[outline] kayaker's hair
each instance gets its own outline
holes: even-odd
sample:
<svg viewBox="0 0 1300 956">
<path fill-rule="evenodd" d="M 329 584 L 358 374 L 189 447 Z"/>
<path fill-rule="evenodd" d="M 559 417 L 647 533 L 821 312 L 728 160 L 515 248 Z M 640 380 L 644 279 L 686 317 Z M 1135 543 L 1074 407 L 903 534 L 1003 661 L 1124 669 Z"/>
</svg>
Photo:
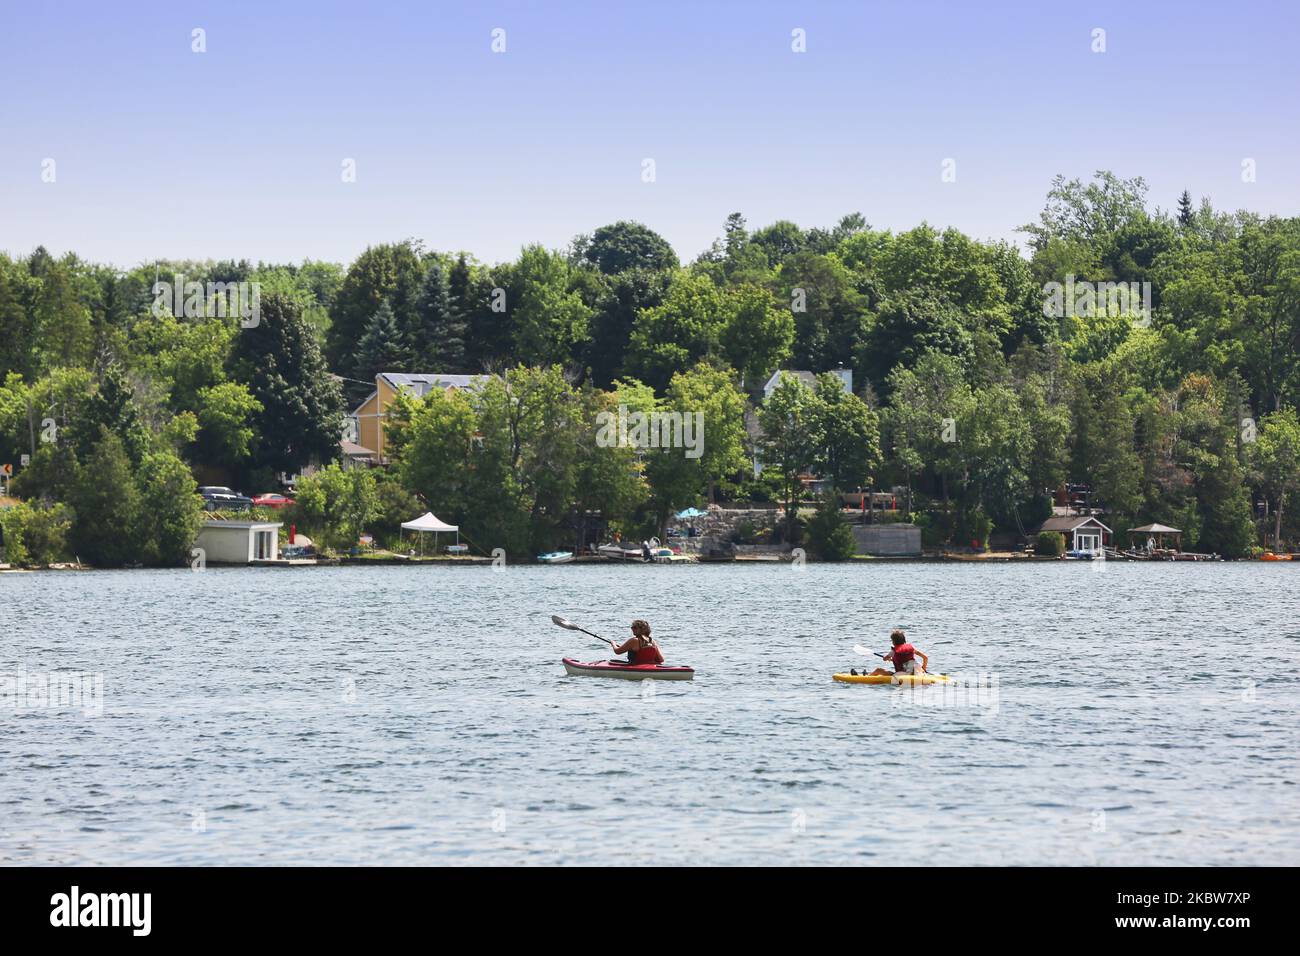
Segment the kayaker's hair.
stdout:
<svg viewBox="0 0 1300 956">
<path fill-rule="evenodd" d="M 899 645 L 906 642 L 906 635 L 902 629 L 895 629 L 891 634 L 891 642 L 895 645 Z"/>
<path fill-rule="evenodd" d="M 646 620 L 637 619 L 632 622 L 631 628 L 634 634 L 641 636 L 643 633 L 645 637 L 650 637 L 651 629 L 649 624 Z"/>
</svg>

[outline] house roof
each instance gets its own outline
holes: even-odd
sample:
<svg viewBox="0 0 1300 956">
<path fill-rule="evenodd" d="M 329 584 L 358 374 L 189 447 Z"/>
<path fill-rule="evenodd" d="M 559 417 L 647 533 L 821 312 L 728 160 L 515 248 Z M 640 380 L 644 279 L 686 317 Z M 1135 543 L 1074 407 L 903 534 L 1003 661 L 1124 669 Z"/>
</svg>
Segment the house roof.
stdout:
<svg viewBox="0 0 1300 956">
<path fill-rule="evenodd" d="M 1111 534 L 1112 530 L 1096 518 L 1092 516 L 1070 516 L 1068 517 L 1052 517 L 1044 521 L 1037 530 L 1042 531 L 1054 531 L 1063 532 L 1072 531 L 1089 524 L 1094 524 Z"/>
<path fill-rule="evenodd" d="M 818 374 L 808 370 L 779 369 L 768 379 L 763 388 L 765 393 L 771 391 L 779 382 L 780 376 L 784 374 L 797 378 L 801 383 L 810 388 L 816 388 Z M 853 370 L 842 366 L 827 371 L 839 378 L 846 391 L 851 391 Z"/>
<path fill-rule="evenodd" d="M 414 373 L 382 372 L 379 376 L 395 389 L 400 388 L 408 388 L 418 396 L 422 397 L 435 388 L 470 388 L 486 376 L 478 375 L 435 373 Z"/>
<path fill-rule="evenodd" d="M 283 526 L 283 522 L 259 521 L 239 521 L 224 519 L 205 519 L 199 530 L 238 530 L 261 529 L 277 529 Z"/>
<path fill-rule="evenodd" d="M 805 385 L 811 388 L 815 388 L 816 384 L 816 376 L 813 372 L 805 370 L 790 370 L 788 369 L 775 371 L 763 387 L 765 391 L 772 389 L 779 383 L 779 380 L 782 375 L 788 375 L 796 378 Z"/>
<path fill-rule="evenodd" d="M 418 397 L 423 397 L 436 388 L 452 388 L 463 389 L 472 387 L 488 377 L 484 375 L 452 374 L 444 373 L 414 373 L 382 372 L 376 377 L 383 379 L 394 391 L 406 389 Z M 352 416 L 359 415 L 362 408 L 378 395 L 377 387 L 351 411 Z"/>
<path fill-rule="evenodd" d="M 356 443 L 343 439 L 340 444 L 342 453 L 350 457 L 361 457 L 372 456 L 376 453 L 371 449 L 367 448 Z"/>
</svg>

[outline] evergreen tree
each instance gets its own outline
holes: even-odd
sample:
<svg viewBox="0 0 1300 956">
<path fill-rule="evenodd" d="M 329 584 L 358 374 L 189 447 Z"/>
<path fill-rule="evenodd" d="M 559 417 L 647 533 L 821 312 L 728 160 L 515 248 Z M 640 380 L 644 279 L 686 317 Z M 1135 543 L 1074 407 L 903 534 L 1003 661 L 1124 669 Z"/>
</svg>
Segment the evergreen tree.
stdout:
<svg viewBox="0 0 1300 956">
<path fill-rule="evenodd" d="M 118 567 L 141 559 L 136 536 L 141 504 L 139 492 L 132 474 L 132 464 L 121 439 L 107 428 L 103 427 L 73 481 L 70 498 L 76 518 L 72 528 L 71 543 L 75 554 L 83 561 L 97 567 Z"/>
<path fill-rule="evenodd" d="M 425 278 L 417 308 L 418 325 L 411 343 L 412 359 L 424 370 L 438 372 L 459 372 L 465 370 L 465 323 L 452 297 L 448 274 L 436 259 L 431 264 Z"/>
<path fill-rule="evenodd" d="M 1178 203 L 1178 221 L 1181 227 L 1187 228 L 1192 225 L 1194 217 L 1192 198 L 1189 191 L 1184 190 L 1180 196 Z"/>
<path fill-rule="evenodd" d="M 32 345 L 28 317 L 20 295 L 20 272 L 16 269 L 11 269 L 7 258 L 0 256 L 0 380 L 11 370 L 30 375 Z"/>
<path fill-rule="evenodd" d="M 330 311 L 331 320 L 327 335 L 329 357 L 335 368 L 344 374 L 360 379 L 366 376 L 349 367 L 350 360 L 355 356 L 358 342 L 385 299 L 404 325 L 409 325 L 424 271 L 418 244 L 410 241 L 367 248 L 352 264 L 334 296 Z"/>
<path fill-rule="evenodd" d="M 108 366 L 94 396 L 89 400 L 80 421 L 71 422 L 71 432 L 80 457 L 84 459 L 92 444 L 98 442 L 102 429 L 106 429 L 121 440 L 123 448 L 133 464 L 140 462 L 148 446 L 149 438 L 133 396 L 133 392 L 120 365 L 113 363 Z"/>
<path fill-rule="evenodd" d="M 411 352 L 398 325 L 396 317 L 388 302 L 384 301 L 372 317 L 358 343 L 353 364 L 357 378 L 371 382 L 380 371 L 406 371 L 410 369 Z"/>
<path fill-rule="evenodd" d="M 150 566 L 177 566 L 186 563 L 202 522 L 203 505 L 193 477 L 183 461 L 167 450 L 146 455 L 137 474 L 142 503 L 137 522 L 137 539 L 139 543 L 139 560 Z"/>
<path fill-rule="evenodd" d="M 519 271 L 513 263 L 504 263 L 485 270 L 460 276 L 454 270 L 450 285 L 460 305 L 461 318 L 467 324 L 466 366 L 475 371 L 496 368 L 511 361 L 514 354 L 515 310 L 522 296 L 523 285 Z M 465 282 L 463 298 L 457 294 L 461 281 Z"/>
<path fill-rule="evenodd" d="M 234 380 L 244 383 L 262 409 L 253 417 L 257 437 L 252 466 L 277 471 L 294 472 L 311 461 L 327 462 L 337 457 L 342 429 L 342 395 L 338 382 L 329 374 L 312 329 L 305 319 L 299 301 L 280 292 L 261 296 L 259 321 L 255 326 L 241 330 L 236 338 L 232 366 Z"/>
<path fill-rule="evenodd" d="M 36 344 L 43 358 L 43 368 L 86 366 L 90 364 L 94 342 L 93 330 L 89 311 L 81 301 L 68 270 L 62 263 L 54 263 L 48 270 L 43 280 L 36 307 Z"/>
</svg>

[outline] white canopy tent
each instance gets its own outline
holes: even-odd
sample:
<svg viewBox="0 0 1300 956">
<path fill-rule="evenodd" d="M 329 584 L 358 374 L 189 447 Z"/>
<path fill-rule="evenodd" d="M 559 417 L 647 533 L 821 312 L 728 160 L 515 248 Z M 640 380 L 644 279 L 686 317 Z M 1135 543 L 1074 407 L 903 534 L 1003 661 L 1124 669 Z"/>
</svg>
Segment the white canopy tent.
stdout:
<svg viewBox="0 0 1300 956">
<path fill-rule="evenodd" d="M 421 555 L 423 551 L 423 533 L 432 531 L 435 535 L 435 553 L 437 549 L 437 534 L 444 532 L 456 532 L 457 545 L 459 543 L 458 526 L 445 523 L 438 518 L 431 512 L 426 512 L 425 514 L 411 521 L 402 523 L 401 529 L 421 532 Z"/>
</svg>

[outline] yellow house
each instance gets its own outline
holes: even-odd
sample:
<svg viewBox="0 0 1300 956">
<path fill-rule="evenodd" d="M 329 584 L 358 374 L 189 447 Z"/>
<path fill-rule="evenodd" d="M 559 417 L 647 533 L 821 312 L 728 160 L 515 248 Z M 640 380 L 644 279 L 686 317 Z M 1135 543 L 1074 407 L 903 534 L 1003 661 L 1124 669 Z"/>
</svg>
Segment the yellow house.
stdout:
<svg viewBox="0 0 1300 956">
<path fill-rule="evenodd" d="M 361 446 L 355 451 L 372 453 L 374 463 L 386 464 L 384 423 L 388 409 L 399 390 L 405 390 L 421 398 L 438 388 L 447 391 L 473 387 L 483 376 L 458 374 L 381 372 L 377 374 L 375 390 L 351 413 L 355 442 L 345 442 L 346 445 Z"/>
</svg>

